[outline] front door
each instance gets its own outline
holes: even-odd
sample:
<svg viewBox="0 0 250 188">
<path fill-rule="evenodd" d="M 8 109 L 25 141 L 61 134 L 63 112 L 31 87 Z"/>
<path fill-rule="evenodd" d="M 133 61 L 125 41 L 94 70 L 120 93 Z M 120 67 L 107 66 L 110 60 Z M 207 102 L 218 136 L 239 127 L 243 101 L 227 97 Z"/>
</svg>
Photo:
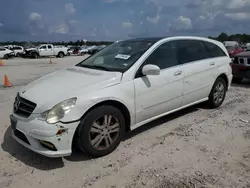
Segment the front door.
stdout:
<svg viewBox="0 0 250 188">
<path fill-rule="evenodd" d="M 136 123 L 138 123 L 149 119 L 180 107 L 182 102 L 183 86 L 183 76 L 184 74 L 182 65 L 179 65 L 175 50 L 176 51 L 175 42 L 166 42 L 158 47 L 144 62 L 138 70 L 134 80 L 135 92 L 136 119 Z M 154 75 L 145 76 L 141 74 L 142 67 L 147 64 L 153 64 L 158 66 L 161 70 L 160 75 Z"/>
<path fill-rule="evenodd" d="M 39 51 L 39 55 L 42 56 L 47 56 L 47 45 L 41 45 L 38 50 Z"/>
</svg>

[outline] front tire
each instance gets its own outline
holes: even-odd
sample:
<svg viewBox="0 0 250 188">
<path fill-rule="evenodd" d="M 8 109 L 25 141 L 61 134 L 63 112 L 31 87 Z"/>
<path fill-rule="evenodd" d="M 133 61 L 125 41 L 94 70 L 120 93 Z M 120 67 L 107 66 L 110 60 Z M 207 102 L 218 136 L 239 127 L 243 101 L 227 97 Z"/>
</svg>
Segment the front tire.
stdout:
<svg viewBox="0 0 250 188">
<path fill-rule="evenodd" d="M 33 53 L 32 55 L 34 59 L 37 59 L 38 58 L 38 54 L 37 53 Z"/>
<path fill-rule="evenodd" d="M 215 82 L 209 95 L 209 98 L 208 103 L 211 108 L 218 108 L 223 102 L 225 98 L 227 89 L 226 87 L 226 83 L 224 79 L 220 77 L 215 81 Z"/>
<path fill-rule="evenodd" d="M 7 54 L 5 54 L 4 57 L 4 59 L 9 59 L 9 55 Z"/>
<path fill-rule="evenodd" d="M 90 156 L 95 157 L 99 157 L 104 156 L 112 152 L 117 148 L 120 143 L 125 131 L 125 121 L 124 117 L 120 111 L 120 110 L 112 106 L 107 105 L 105 106 L 101 106 L 92 110 L 85 116 L 81 122 L 77 131 L 77 144 L 79 148 L 85 153 Z"/>
</svg>

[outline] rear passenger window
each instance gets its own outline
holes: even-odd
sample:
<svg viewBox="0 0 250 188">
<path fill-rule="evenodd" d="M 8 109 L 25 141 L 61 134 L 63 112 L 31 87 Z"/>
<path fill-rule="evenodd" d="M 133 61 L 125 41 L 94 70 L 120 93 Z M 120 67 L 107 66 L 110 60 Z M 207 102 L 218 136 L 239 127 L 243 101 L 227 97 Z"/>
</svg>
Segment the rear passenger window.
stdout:
<svg viewBox="0 0 250 188">
<path fill-rule="evenodd" d="M 201 60 L 209 58 L 209 55 L 206 50 L 204 45 L 201 41 L 191 40 L 181 40 L 176 42 L 179 44 L 177 45 L 178 51 L 178 57 L 180 64 L 182 64 L 195 61 Z"/>
<path fill-rule="evenodd" d="M 155 50 L 153 52 L 146 60 L 143 65 L 149 64 L 153 64 L 159 66 L 160 69 L 163 69 L 171 67 L 178 65 L 178 61 L 176 53 L 176 43 L 174 42 L 166 42 L 160 46 Z"/>
<path fill-rule="evenodd" d="M 209 42 L 203 42 L 206 48 L 206 49 L 208 52 L 211 58 L 212 57 L 218 57 L 227 56 L 223 50 L 221 48 L 214 44 Z"/>
</svg>

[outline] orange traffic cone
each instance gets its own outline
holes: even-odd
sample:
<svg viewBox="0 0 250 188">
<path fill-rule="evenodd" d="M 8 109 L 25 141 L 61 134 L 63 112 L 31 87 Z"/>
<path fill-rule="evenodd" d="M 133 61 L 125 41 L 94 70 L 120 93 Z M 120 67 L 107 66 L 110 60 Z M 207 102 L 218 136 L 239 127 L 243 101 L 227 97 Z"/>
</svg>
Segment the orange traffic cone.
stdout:
<svg viewBox="0 0 250 188">
<path fill-rule="evenodd" d="M 11 84 L 9 80 L 7 75 L 4 75 L 4 87 L 11 87 Z"/>
<path fill-rule="evenodd" d="M 0 58 L 0 66 L 4 66 L 3 62 Z"/>
<path fill-rule="evenodd" d="M 50 56 L 50 64 L 52 64 L 52 61 Z"/>
</svg>

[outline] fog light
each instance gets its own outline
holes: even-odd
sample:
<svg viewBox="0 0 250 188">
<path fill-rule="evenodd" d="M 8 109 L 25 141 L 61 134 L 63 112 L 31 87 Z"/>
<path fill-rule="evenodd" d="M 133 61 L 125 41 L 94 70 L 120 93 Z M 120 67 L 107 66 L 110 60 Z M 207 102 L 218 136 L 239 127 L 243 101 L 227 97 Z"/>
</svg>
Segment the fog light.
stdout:
<svg viewBox="0 0 250 188">
<path fill-rule="evenodd" d="M 57 151 L 56 147 L 51 143 L 46 141 L 40 140 L 40 144 L 44 147 L 48 149 L 53 151 Z"/>
</svg>

